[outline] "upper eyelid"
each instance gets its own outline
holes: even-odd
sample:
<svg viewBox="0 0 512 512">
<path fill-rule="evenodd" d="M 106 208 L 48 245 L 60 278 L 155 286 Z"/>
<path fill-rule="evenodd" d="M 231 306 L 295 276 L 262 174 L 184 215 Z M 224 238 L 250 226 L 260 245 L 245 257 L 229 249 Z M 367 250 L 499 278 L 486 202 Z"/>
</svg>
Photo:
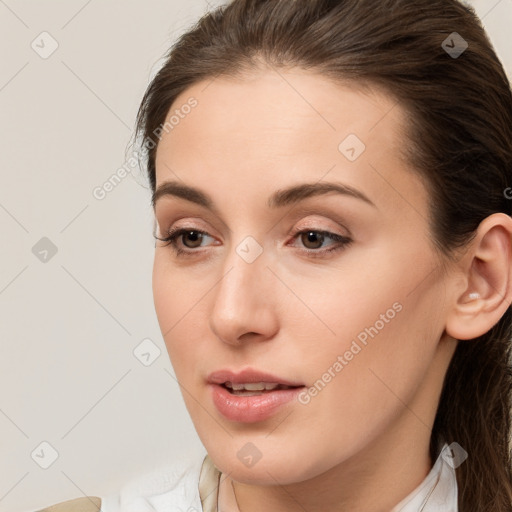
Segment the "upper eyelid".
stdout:
<svg viewBox="0 0 512 512">
<path fill-rule="evenodd" d="M 322 230 L 336 234 L 334 230 L 333 232 L 330 227 L 323 228 L 319 227 L 318 223 L 324 223 L 326 218 L 335 223 L 341 228 L 347 232 L 347 236 L 352 236 L 350 229 L 346 226 L 342 216 L 329 211 L 322 212 L 315 208 L 306 208 L 304 209 L 295 209 L 294 213 L 290 212 L 285 216 L 280 218 L 278 222 L 273 224 L 271 228 L 266 232 L 273 231 L 283 222 L 287 222 L 287 218 L 294 225 L 303 217 L 319 216 L 324 218 L 324 220 L 309 220 L 308 222 L 312 224 L 311 229 L 318 231 Z M 184 216 L 174 220 L 174 223 L 178 222 L 184 219 L 194 219 L 194 216 Z M 232 229 L 220 219 L 221 223 L 231 235 Z M 209 231 L 196 225 L 195 225 L 189 228 L 191 229 Z M 156 216 L 154 217 L 155 229 L 160 226 Z M 294 226 L 287 231 L 288 234 L 296 230 Z M 197 222 L 196 220 L 191 220 L 191 224 Z M 186 230 L 190 226 L 184 226 Z M 305 226 L 304 229 L 308 229 L 309 226 Z M 165 224 L 164 220 L 161 224 Z"/>
<path fill-rule="evenodd" d="M 174 213 L 170 214 L 166 213 L 166 209 L 163 209 L 163 212 L 159 215 L 155 209 L 154 217 L 154 221 L 156 228 L 161 224 L 168 224 L 166 219 L 170 218 L 174 219 L 173 223 L 179 222 L 185 219 L 194 219 L 190 222 L 197 222 L 196 217 L 197 216 L 192 213 L 187 212 L 187 210 L 179 212 L 179 215 Z M 205 212 L 200 215 L 206 219 L 207 219 L 208 224 L 219 222 L 226 231 L 232 234 L 232 231 L 228 225 L 224 221 L 220 216 L 215 215 L 211 212 L 209 210 L 205 210 Z M 162 222 L 157 221 L 160 216 L 162 218 Z"/>
<path fill-rule="evenodd" d="M 271 227 L 268 231 L 273 230 L 283 222 L 291 222 L 295 224 L 303 217 L 316 216 L 327 218 L 339 225 L 351 236 L 350 229 L 345 225 L 346 215 L 338 211 L 336 207 L 326 207 L 325 204 L 315 204 L 319 200 L 324 196 L 314 196 L 309 198 L 305 198 L 302 202 L 293 206 L 284 214 L 280 214 L 276 210 L 275 215 L 279 214 L 277 221 L 272 223 Z M 232 234 L 232 230 L 221 216 L 207 209 L 203 206 L 193 203 L 187 205 L 182 211 L 179 207 L 180 213 L 185 215 L 175 220 L 178 221 L 185 218 L 195 218 L 194 214 L 187 215 L 189 206 L 193 208 L 198 207 L 202 210 L 201 216 L 207 219 L 209 224 L 219 222 L 226 231 Z M 167 216 L 166 213 L 167 208 L 162 208 L 162 212 L 161 216 L 164 220 Z M 155 222 L 158 223 L 157 219 L 159 210 L 155 206 Z M 179 202 L 182 199 L 177 198 Z M 313 200 L 313 204 L 309 203 Z M 174 214 L 168 216 L 174 216 Z"/>
<path fill-rule="evenodd" d="M 156 235 L 157 230 L 160 231 L 161 236 L 167 237 L 171 231 L 177 231 L 182 229 L 191 231 L 193 230 L 203 232 L 209 235 L 209 236 L 213 236 L 208 229 L 201 227 L 201 223 L 199 223 L 195 220 L 192 220 L 184 224 L 189 223 L 193 225 L 187 225 L 172 227 L 177 223 L 178 223 L 184 219 L 188 219 L 191 217 L 185 217 L 174 220 L 171 224 L 164 221 L 160 223 L 157 221 L 155 216 L 155 221 L 154 232 Z M 160 229 L 160 225 L 164 225 L 164 229 Z"/>
</svg>

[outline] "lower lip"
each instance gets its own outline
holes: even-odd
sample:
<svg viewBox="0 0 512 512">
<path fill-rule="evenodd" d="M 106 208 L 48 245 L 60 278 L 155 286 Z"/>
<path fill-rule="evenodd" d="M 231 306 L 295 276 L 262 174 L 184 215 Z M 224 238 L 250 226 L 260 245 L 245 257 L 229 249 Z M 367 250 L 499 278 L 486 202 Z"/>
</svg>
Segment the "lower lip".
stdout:
<svg viewBox="0 0 512 512">
<path fill-rule="evenodd" d="M 247 423 L 262 421 L 270 417 L 286 404 L 295 399 L 304 387 L 295 388 L 265 392 L 260 395 L 246 396 L 235 395 L 230 393 L 224 386 L 216 384 L 209 384 L 212 394 L 214 404 L 220 413 L 226 418 L 232 421 Z"/>
</svg>

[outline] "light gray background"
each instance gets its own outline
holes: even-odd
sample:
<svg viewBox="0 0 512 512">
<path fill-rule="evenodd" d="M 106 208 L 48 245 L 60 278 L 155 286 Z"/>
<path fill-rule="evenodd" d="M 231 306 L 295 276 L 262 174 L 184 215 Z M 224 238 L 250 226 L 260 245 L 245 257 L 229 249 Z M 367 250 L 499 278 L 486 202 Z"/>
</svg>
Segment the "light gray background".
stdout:
<svg viewBox="0 0 512 512">
<path fill-rule="evenodd" d="M 32 1 L 0 0 L 0 36 L 1 40 L 0 101 L 1 180 L 0 185 L 0 349 L 0 511 L 25 512 L 86 494 L 103 495 L 116 491 L 124 482 L 180 454 L 203 450 L 182 401 L 154 313 L 151 285 L 152 260 L 154 248 L 149 188 L 140 171 L 136 169 L 102 200 L 94 198 L 92 191 L 110 178 L 132 154 L 129 145 L 138 103 L 172 41 L 209 8 L 224 2 L 209 0 L 104 0 Z M 512 0 L 474 0 L 475 5 L 508 72 L 512 77 Z M 133 351 L 147 337 L 162 353 L 150 366 L 143 365 Z M 45 236 L 59 251 L 42 263 L 31 249 Z M 31 47 L 32 41 L 40 53 L 51 49 L 51 39 L 39 35 L 46 30 L 59 45 L 52 55 L 44 59 Z M 60 455 L 47 470 L 40 467 L 52 454 L 42 442 L 48 442 Z"/>
</svg>

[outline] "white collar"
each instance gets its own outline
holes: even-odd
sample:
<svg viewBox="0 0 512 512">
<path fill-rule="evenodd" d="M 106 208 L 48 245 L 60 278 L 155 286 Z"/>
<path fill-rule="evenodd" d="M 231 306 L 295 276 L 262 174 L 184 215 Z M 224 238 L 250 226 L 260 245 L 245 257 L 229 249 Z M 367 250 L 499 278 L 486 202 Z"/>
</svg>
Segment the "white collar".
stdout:
<svg viewBox="0 0 512 512">
<path fill-rule="evenodd" d="M 458 512 L 458 490 L 456 476 L 453 461 L 450 455 L 451 452 L 449 444 L 444 443 L 436 461 L 429 473 L 420 485 L 391 510 L 391 512 Z"/>
</svg>

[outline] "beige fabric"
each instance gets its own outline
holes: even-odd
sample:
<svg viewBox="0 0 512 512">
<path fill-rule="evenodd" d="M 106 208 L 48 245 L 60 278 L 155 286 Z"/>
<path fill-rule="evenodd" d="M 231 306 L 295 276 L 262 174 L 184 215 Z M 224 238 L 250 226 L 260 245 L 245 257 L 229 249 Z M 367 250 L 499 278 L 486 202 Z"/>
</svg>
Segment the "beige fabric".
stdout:
<svg viewBox="0 0 512 512">
<path fill-rule="evenodd" d="M 221 472 L 217 469 L 208 455 L 206 455 L 203 462 L 200 474 L 198 488 L 199 486 L 199 491 L 203 512 L 217 512 L 218 495 Z"/>
<path fill-rule="evenodd" d="M 86 496 L 86 497 L 70 500 L 53 505 L 38 512 L 101 512 L 101 499 L 97 497 L 90 496 Z"/>
</svg>

